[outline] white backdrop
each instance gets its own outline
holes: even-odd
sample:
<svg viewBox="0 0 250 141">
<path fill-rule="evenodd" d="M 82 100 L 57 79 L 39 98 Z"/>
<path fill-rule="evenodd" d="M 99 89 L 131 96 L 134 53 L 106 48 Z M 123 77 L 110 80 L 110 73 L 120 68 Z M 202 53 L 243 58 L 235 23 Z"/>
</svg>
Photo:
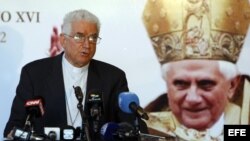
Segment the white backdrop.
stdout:
<svg viewBox="0 0 250 141">
<path fill-rule="evenodd" d="M 98 44 L 96 54 L 94 58 L 104 61 L 117 66 L 124 70 L 127 76 L 130 91 L 134 92 L 139 96 L 141 105 L 143 107 L 154 98 L 166 91 L 165 84 L 161 77 L 160 66 L 157 60 L 150 42 L 142 22 L 142 14 L 144 5 L 147 0 L 59 0 L 0 0 L 0 105 L 0 140 L 2 137 L 3 130 L 9 117 L 12 101 L 15 94 L 16 86 L 19 80 L 20 70 L 22 66 L 31 61 L 49 56 L 50 40 L 53 27 L 57 27 L 60 32 L 60 27 L 64 15 L 69 11 L 82 8 L 90 11 L 98 16 L 101 22 L 101 35 L 102 39 L 100 44 Z M 246 54 L 249 56 L 250 36 L 247 45 L 245 45 Z M 249 67 L 242 67 L 242 70 L 247 73 L 250 71 Z M 250 66 L 245 64 L 245 61 L 241 61 L 241 66 Z"/>
</svg>

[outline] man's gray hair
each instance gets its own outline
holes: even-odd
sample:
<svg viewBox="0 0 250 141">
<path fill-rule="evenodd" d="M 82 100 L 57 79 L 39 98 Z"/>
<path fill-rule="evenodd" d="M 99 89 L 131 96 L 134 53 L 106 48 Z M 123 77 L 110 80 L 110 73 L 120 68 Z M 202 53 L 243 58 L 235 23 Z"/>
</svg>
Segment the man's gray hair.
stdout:
<svg viewBox="0 0 250 141">
<path fill-rule="evenodd" d="M 76 21 L 80 21 L 82 20 L 87 21 L 93 23 L 97 25 L 98 35 L 100 31 L 100 22 L 97 16 L 96 16 L 90 12 L 86 10 L 82 9 L 80 9 L 78 10 L 72 11 L 65 15 L 63 22 L 62 29 L 62 33 L 69 34 L 71 33 L 71 27 L 72 22 Z"/>
</svg>

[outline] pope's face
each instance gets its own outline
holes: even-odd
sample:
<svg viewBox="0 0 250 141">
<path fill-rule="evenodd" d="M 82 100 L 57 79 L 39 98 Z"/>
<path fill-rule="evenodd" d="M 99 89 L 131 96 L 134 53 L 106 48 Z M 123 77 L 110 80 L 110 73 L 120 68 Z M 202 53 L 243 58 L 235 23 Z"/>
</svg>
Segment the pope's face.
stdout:
<svg viewBox="0 0 250 141">
<path fill-rule="evenodd" d="M 214 61 L 196 60 L 188 60 L 184 61 L 178 61 L 170 64 L 169 69 L 167 73 L 167 79 L 168 95 L 170 107 L 172 111 L 180 123 L 187 127 L 196 129 L 203 130 L 210 127 L 219 119 L 223 112 L 225 107 L 228 100 L 228 95 L 232 94 L 232 90 L 231 82 L 225 78 L 223 74 L 219 71 L 218 62 Z"/>
</svg>

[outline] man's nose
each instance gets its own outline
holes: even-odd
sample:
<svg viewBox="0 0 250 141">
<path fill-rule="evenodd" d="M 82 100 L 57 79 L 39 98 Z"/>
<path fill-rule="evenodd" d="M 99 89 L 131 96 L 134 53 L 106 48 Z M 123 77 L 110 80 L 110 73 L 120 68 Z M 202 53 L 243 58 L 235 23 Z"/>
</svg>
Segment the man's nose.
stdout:
<svg viewBox="0 0 250 141">
<path fill-rule="evenodd" d="M 200 102 L 202 99 L 198 91 L 198 87 L 195 85 L 191 85 L 188 91 L 187 92 L 186 100 L 190 102 Z"/>
<path fill-rule="evenodd" d="M 82 42 L 83 47 L 85 48 L 89 48 L 90 47 L 90 43 L 88 39 L 89 38 L 84 38 Z"/>
</svg>

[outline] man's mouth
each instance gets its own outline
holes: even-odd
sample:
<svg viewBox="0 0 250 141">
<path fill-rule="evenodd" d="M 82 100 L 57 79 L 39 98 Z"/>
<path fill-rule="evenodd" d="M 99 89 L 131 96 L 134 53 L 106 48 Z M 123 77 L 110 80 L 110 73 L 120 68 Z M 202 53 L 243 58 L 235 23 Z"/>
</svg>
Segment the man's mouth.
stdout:
<svg viewBox="0 0 250 141">
<path fill-rule="evenodd" d="M 192 113 L 196 113 L 201 112 L 207 110 L 207 108 L 205 107 L 203 108 L 185 108 L 184 107 L 185 111 Z"/>
<path fill-rule="evenodd" d="M 81 51 L 81 55 L 87 55 L 91 52 L 87 49 L 84 49 Z"/>
</svg>

